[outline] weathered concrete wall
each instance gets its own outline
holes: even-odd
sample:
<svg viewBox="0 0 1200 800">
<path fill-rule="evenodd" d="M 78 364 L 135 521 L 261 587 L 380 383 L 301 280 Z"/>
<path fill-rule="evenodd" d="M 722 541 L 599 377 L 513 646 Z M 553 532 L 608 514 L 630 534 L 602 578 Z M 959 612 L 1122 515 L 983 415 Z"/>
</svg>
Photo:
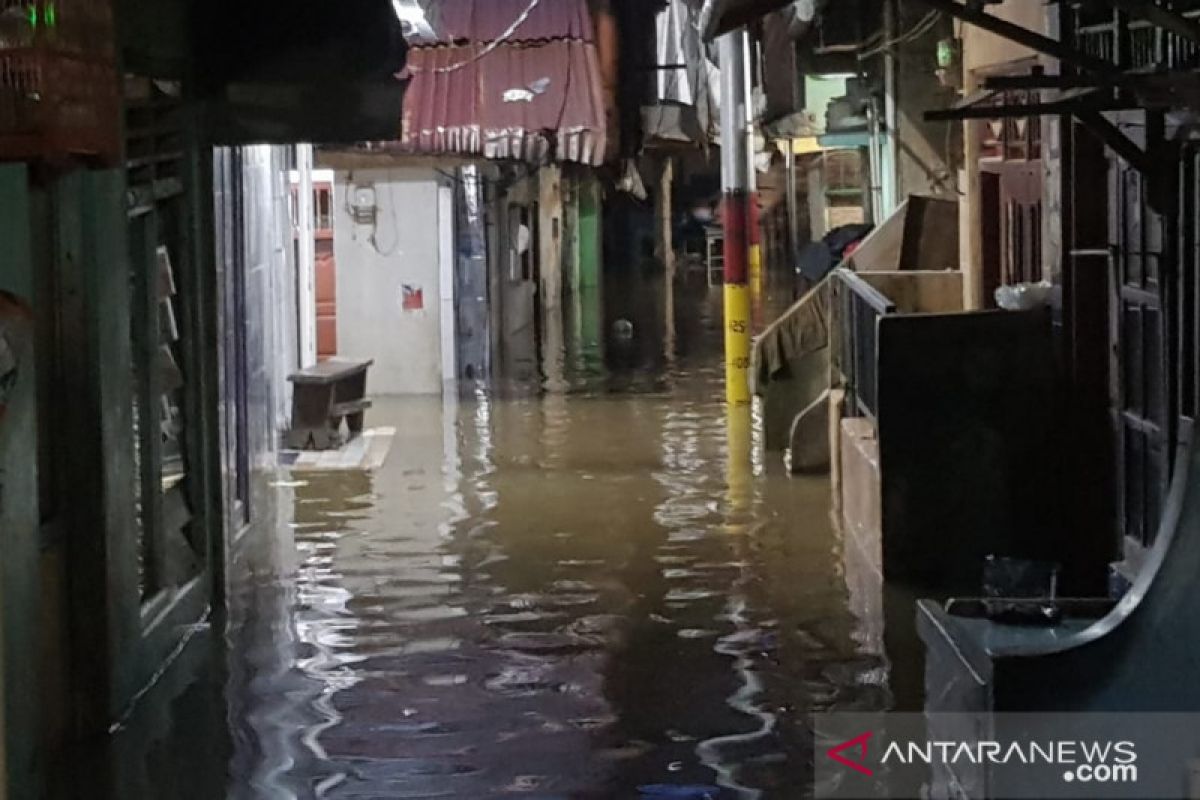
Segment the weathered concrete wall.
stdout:
<svg viewBox="0 0 1200 800">
<path fill-rule="evenodd" d="M 882 536 L 882 484 L 880 466 L 879 444 L 873 423 L 865 418 L 849 418 L 841 421 L 840 459 L 841 467 L 841 506 L 848 537 L 852 537 L 858 548 L 870 553 L 880 547 Z M 872 563 L 882 564 L 881 552 L 871 556 Z"/>
<path fill-rule="evenodd" d="M 894 303 L 900 313 L 933 313 L 963 311 L 963 274 L 959 271 L 898 271 L 894 272 L 862 272 L 860 276 Z"/>
<path fill-rule="evenodd" d="M 954 101 L 953 90 L 943 86 L 935 75 L 938 40 L 951 34 L 951 24 L 944 18 L 927 34 L 897 48 L 895 91 L 895 125 L 898 202 L 911 194 L 950 196 L 956 194 L 956 173 L 960 151 L 957 145 L 958 130 L 952 123 L 926 121 L 923 115 L 928 109 L 945 107 Z M 897 3 L 897 32 L 911 31 L 929 12 L 921 3 Z"/>
<path fill-rule="evenodd" d="M 246 328 L 250 399 L 250 430 L 252 451 L 261 460 L 272 458 L 278 447 L 278 431 L 286 429 L 290 422 L 291 389 L 286 377 L 299 367 L 296 314 L 296 274 L 291 224 L 287 213 L 289 187 L 284 148 L 264 145 L 240 148 L 243 166 Z"/>
<path fill-rule="evenodd" d="M 337 170 L 335 188 L 335 256 L 338 266 L 337 286 L 339 347 L 342 358 L 376 360 L 368 381 L 369 393 L 386 395 L 435 394 L 442 391 L 439 231 L 453 222 L 439 218 L 439 178 L 432 169 L 380 168 Z M 377 210 L 374 222 L 356 221 L 350 210 L 354 190 L 373 188 Z"/>
<path fill-rule="evenodd" d="M 831 391 L 827 389 L 794 419 L 789 437 L 788 462 L 791 473 L 796 474 L 827 472 L 831 465 L 831 443 L 829 432 L 831 421 Z"/>
<path fill-rule="evenodd" d="M 827 346 L 805 354 L 789 363 L 787 374 L 774 377 L 766 388 L 763 403 L 765 446 L 768 451 L 775 452 L 786 450 L 791 446 L 793 427 L 798 416 L 829 389 L 831 352 Z"/>
<path fill-rule="evenodd" d="M 963 195 L 960 205 L 960 263 L 965 276 L 964 303 L 969 310 L 984 307 L 982 272 L 981 191 L 979 167 L 980 149 L 979 132 L 982 121 L 966 121 L 963 125 L 964 158 L 959 178 L 959 184 Z M 988 75 L 1018 69 L 1026 71 L 1038 63 L 1051 72 L 1056 72 L 1056 61 L 1037 54 L 1027 48 L 973 26 L 958 23 L 958 35 L 962 38 L 964 94 L 969 94 L 977 90 Z M 1055 274 L 1060 243 L 1059 154 L 1059 127 L 1055 118 L 1047 117 L 1043 119 L 1043 164 L 1045 169 L 1046 205 L 1043 211 L 1043 248 L 1049 275 Z M 1056 12 L 1046 4 L 1017 0 L 1006 0 L 1001 4 L 988 7 L 988 13 L 1040 33 L 1056 37 L 1057 24 Z"/>
</svg>

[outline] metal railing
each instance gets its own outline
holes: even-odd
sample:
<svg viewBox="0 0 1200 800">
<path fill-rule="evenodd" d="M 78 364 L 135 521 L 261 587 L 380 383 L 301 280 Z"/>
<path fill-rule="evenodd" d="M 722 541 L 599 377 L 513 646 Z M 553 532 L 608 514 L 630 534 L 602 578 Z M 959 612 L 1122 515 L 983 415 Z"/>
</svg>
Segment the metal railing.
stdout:
<svg viewBox="0 0 1200 800">
<path fill-rule="evenodd" d="M 862 416 L 875 419 L 878 409 L 878 383 L 877 378 L 879 321 L 883 316 L 896 313 L 896 305 L 857 274 L 847 269 L 841 268 L 835 271 L 834 292 L 838 324 L 838 346 L 836 353 L 846 392 L 846 413 L 851 416 Z"/>
<path fill-rule="evenodd" d="M 1164 29 L 1147 20 L 1128 17 L 1101 5 L 1085 1 L 1073 3 L 1076 47 L 1085 54 L 1111 63 L 1125 69 L 1193 69 L 1200 64 L 1200 46 L 1195 41 L 1176 32 Z M 1154 4 L 1193 22 L 1200 19 L 1200 4 L 1193 0 L 1154 0 Z"/>
</svg>

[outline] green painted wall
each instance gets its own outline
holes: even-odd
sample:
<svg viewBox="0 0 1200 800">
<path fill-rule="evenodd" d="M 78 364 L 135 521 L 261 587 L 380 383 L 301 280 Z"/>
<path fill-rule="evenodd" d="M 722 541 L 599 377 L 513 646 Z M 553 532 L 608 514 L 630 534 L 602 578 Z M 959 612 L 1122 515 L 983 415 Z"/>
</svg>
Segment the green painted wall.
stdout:
<svg viewBox="0 0 1200 800">
<path fill-rule="evenodd" d="M 579 291 L 578 303 L 579 313 L 580 352 L 584 367 L 601 368 L 604 360 L 604 330 L 602 246 L 602 190 L 600 182 L 590 175 L 579 179 L 578 192 Z"/>
<path fill-rule="evenodd" d="M 37 480 L 36 389 L 31 325 L 23 336 L 9 338 L 18 345 L 19 373 L 4 419 L 0 423 L 0 635 L 0 689 L 3 693 L 0 716 L 4 734 L 0 743 L 0 761 L 4 768 L 4 779 L 0 783 L 0 797 L 15 800 L 38 797 L 35 757 L 38 711 L 37 614 L 40 589 L 38 484 Z M 2 166 L 0 172 L 0 236 L 5 251 L 0 261 L 0 287 L 32 306 L 33 275 L 28 178 L 24 166 Z"/>
<path fill-rule="evenodd" d="M 590 176 L 579 180 L 578 188 L 578 233 L 580 260 L 579 266 L 580 286 L 585 289 L 596 289 L 600 287 L 602 254 L 601 247 L 601 218 L 602 208 L 601 187 L 599 181 Z"/>
</svg>

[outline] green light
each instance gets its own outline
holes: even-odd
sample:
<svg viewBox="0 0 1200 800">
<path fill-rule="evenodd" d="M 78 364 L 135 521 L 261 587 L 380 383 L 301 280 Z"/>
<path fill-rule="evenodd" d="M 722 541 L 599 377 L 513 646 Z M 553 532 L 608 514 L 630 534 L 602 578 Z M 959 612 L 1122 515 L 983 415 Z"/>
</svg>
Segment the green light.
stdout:
<svg viewBox="0 0 1200 800">
<path fill-rule="evenodd" d="M 28 17 L 30 26 L 35 29 L 38 27 L 39 16 L 37 8 L 35 4 L 31 4 L 27 7 L 28 11 Z"/>
<path fill-rule="evenodd" d="M 52 28 L 56 27 L 57 18 L 56 13 L 56 7 L 53 2 L 48 4 L 44 13 L 46 25 Z"/>
<path fill-rule="evenodd" d="M 957 55 L 957 42 L 953 39 L 943 39 L 938 42 L 937 49 L 937 58 L 938 66 L 943 69 L 948 69 L 954 65 Z"/>
</svg>

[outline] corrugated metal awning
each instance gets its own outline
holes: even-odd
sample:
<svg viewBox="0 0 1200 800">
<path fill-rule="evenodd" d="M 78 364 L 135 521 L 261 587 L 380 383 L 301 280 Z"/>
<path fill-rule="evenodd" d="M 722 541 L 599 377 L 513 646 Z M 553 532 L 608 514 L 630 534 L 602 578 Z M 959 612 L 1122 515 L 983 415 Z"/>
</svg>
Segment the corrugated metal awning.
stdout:
<svg viewBox="0 0 1200 800">
<path fill-rule="evenodd" d="M 447 0 L 439 9 L 437 42 L 416 43 L 408 62 L 413 75 L 406 100 L 398 147 L 402 152 L 425 155 L 459 155 L 533 162 L 570 161 L 597 166 L 605 160 L 607 128 L 600 68 L 587 0 L 561 0 L 531 4 L 529 0 Z"/>
<path fill-rule="evenodd" d="M 514 159 L 538 163 L 555 160 L 597 165 L 603 163 L 606 141 L 606 124 L 595 47 L 581 42 L 553 41 L 535 47 L 501 46 L 477 59 L 480 46 L 412 50 L 410 63 L 415 73 L 406 101 L 399 148 L 411 153 L 475 155 L 490 159 Z M 466 62 L 465 66 L 447 72 L 443 69 Z"/>
<path fill-rule="evenodd" d="M 570 39 L 582 41 L 594 41 L 593 24 L 587 3 L 576 0 L 543 0 L 533 5 L 530 0 L 442 0 L 437 6 L 433 21 L 438 33 L 433 40 L 413 40 L 414 46 L 427 46 L 433 44 L 460 44 L 467 43 L 484 44 L 494 42 L 511 30 L 507 41 L 518 43 L 540 42 L 555 39 Z"/>
</svg>

